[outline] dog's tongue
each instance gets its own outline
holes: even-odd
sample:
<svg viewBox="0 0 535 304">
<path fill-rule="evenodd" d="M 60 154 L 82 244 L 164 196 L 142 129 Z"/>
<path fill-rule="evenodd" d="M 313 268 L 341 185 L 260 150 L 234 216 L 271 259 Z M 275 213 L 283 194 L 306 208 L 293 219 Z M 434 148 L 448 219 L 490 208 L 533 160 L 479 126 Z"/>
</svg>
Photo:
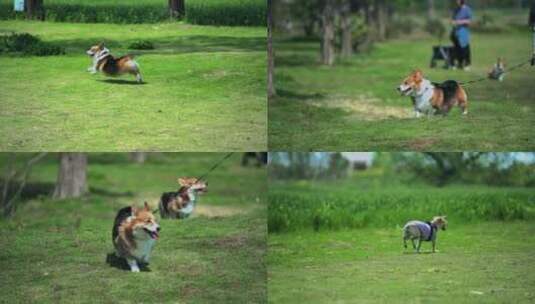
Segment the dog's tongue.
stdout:
<svg viewBox="0 0 535 304">
<path fill-rule="evenodd" d="M 152 238 L 157 240 L 158 238 L 159 240 L 159 233 L 157 232 L 152 232 L 151 235 Z"/>
</svg>

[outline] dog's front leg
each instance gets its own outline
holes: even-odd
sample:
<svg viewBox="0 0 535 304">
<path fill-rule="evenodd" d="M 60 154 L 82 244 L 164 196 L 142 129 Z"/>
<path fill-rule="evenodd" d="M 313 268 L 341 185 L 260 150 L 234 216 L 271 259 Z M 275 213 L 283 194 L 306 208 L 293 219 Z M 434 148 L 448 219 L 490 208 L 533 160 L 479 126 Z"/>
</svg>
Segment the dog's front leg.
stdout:
<svg viewBox="0 0 535 304">
<path fill-rule="evenodd" d="M 414 114 L 415 118 L 420 118 L 421 114 L 419 110 L 415 109 L 415 113 Z"/>
<path fill-rule="evenodd" d="M 128 263 L 130 267 L 132 272 L 140 272 L 140 270 L 136 260 L 134 259 L 127 259 L 127 263 Z"/>
<path fill-rule="evenodd" d="M 417 253 L 420 253 L 420 249 L 422 242 L 423 241 L 419 238 L 418 240 L 417 249 L 416 248 Z"/>
<path fill-rule="evenodd" d="M 432 252 L 434 253 L 437 251 L 435 250 L 436 244 L 436 239 L 433 239 L 432 242 Z"/>
</svg>

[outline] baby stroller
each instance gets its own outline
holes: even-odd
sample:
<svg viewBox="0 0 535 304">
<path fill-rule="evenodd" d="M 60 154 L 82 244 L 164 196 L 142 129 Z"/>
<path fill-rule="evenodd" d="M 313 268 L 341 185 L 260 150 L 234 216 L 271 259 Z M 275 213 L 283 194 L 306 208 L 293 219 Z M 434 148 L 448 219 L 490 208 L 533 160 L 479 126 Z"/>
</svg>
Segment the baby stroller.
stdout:
<svg viewBox="0 0 535 304">
<path fill-rule="evenodd" d="M 435 68 L 437 65 L 437 61 L 439 61 L 443 60 L 445 62 L 443 68 L 448 69 L 452 67 L 454 63 L 453 61 L 454 55 L 454 47 L 452 46 L 433 46 L 433 51 L 430 66 L 431 68 Z"/>
</svg>

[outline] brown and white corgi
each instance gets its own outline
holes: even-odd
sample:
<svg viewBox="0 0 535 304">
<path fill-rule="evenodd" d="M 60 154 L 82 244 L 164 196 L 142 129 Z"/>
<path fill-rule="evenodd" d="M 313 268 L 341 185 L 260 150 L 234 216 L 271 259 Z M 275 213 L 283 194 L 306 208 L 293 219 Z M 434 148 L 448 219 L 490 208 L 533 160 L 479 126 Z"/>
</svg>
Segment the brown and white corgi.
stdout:
<svg viewBox="0 0 535 304">
<path fill-rule="evenodd" d="M 413 104 L 416 118 L 423 114 L 431 115 L 436 113 L 441 114 L 447 114 L 453 106 L 458 105 L 461 109 L 463 114 L 468 114 L 468 98 L 466 93 L 460 84 L 455 81 L 451 80 L 438 84 L 425 79 L 421 70 L 415 70 L 407 77 L 403 81 L 397 89 L 402 95 L 411 97 Z"/>
<path fill-rule="evenodd" d="M 94 74 L 99 71 L 103 73 L 107 76 L 118 76 L 124 74 L 131 74 L 135 76 L 138 83 L 142 83 L 142 79 L 138 63 L 134 60 L 132 55 L 127 55 L 117 58 L 113 57 L 108 49 L 101 42 L 100 44 L 93 46 L 85 52 L 93 59 L 92 66 L 88 68 L 88 71 Z"/>
<path fill-rule="evenodd" d="M 193 211 L 199 195 L 207 191 L 207 183 L 197 179 L 198 178 L 189 178 L 185 177 L 177 179 L 180 186 L 181 186 L 179 190 L 175 192 L 167 192 L 162 194 L 159 204 L 159 211 L 162 218 L 184 219 L 190 216 Z"/>
<path fill-rule="evenodd" d="M 146 201 L 143 208 L 139 209 L 133 206 L 126 207 L 120 210 L 116 216 L 112 232 L 112 239 L 116 252 L 117 256 L 125 258 L 133 273 L 141 271 L 137 263 L 148 264 L 154 246 L 159 236 L 160 228 Z"/>
</svg>

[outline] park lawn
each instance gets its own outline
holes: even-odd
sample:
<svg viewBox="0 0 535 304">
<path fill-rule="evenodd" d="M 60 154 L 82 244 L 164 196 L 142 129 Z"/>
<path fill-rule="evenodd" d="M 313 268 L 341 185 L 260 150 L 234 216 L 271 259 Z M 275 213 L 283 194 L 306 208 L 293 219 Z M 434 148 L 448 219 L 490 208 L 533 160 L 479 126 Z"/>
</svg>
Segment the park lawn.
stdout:
<svg viewBox="0 0 535 304">
<path fill-rule="evenodd" d="M 437 44 L 436 40 L 429 38 L 412 38 L 404 41 L 396 40 L 377 44 L 370 54 L 359 54 L 348 60 L 339 62 L 333 68 L 318 65 L 319 51 L 319 42 L 294 39 L 283 39 L 275 41 L 276 57 L 276 84 L 278 95 L 269 106 L 269 147 L 273 150 L 320 151 L 368 151 L 372 150 L 391 151 L 463 151 L 467 150 L 488 151 L 501 151 L 534 150 L 535 142 L 532 127 L 535 117 L 533 101 L 535 94 L 533 83 L 535 79 L 534 70 L 528 65 L 507 75 L 504 82 L 488 81 L 473 84 L 466 87 L 470 102 L 469 116 L 462 117 L 459 108 L 454 108 L 447 117 L 413 118 L 410 98 L 399 96 L 395 89 L 412 69 L 421 68 L 429 79 L 438 82 L 448 79 L 467 81 L 485 76 L 500 55 L 511 66 L 528 60 L 531 52 L 531 35 L 526 31 L 513 30 L 509 32 L 494 34 L 473 33 L 473 64 L 471 72 L 455 71 L 429 68 L 431 46 Z"/>
<path fill-rule="evenodd" d="M 168 23 L 144 25 L 81 24 L 14 21 L 0 21 L 0 33 L 17 32 L 28 32 L 48 41 L 64 46 L 67 54 L 63 56 L 37 57 L 0 56 L 0 79 L 2 83 L 0 93 L 0 145 L 2 151 L 125 151 L 140 150 L 177 151 L 225 151 L 266 150 L 267 110 L 265 92 L 265 27 L 226 27 L 196 26 L 179 23 Z M 84 51 L 103 40 L 114 55 L 135 54 L 146 84 L 136 85 L 131 75 L 111 80 L 102 75 L 91 75 L 86 70 L 91 61 Z M 130 43 L 139 39 L 148 40 L 155 44 L 155 50 L 139 51 L 127 49 Z"/>
<path fill-rule="evenodd" d="M 185 221 L 161 220 L 161 237 L 154 250 L 148 271 L 134 274 L 107 263 L 108 254 L 112 253 L 111 232 L 114 217 L 119 208 L 133 203 L 139 205 L 147 199 L 154 207 L 161 192 L 176 189 L 176 177 L 183 175 L 196 175 L 221 158 L 221 154 L 158 154 L 150 156 L 149 161 L 142 165 L 128 163 L 125 155 L 109 154 L 90 154 L 88 178 L 91 193 L 82 199 L 55 201 L 46 195 L 53 187 L 57 159 L 50 156 L 34 168 L 22 202 L 14 216 L 8 220 L 0 220 L 0 263 L 3 301 L 11 303 L 93 303 L 97 302 L 124 303 L 154 302 L 163 303 L 262 303 L 266 301 L 266 267 L 264 262 L 266 246 L 266 216 L 265 199 L 266 177 L 264 169 L 239 167 L 239 157 L 233 156 L 209 176 L 209 191 L 200 200 L 195 216 Z"/>
<path fill-rule="evenodd" d="M 429 254 L 431 243 L 423 243 L 423 254 L 403 253 L 400 224 L 395 228 L 371 228 L 351 230 L 321 232 L 317 233 L 302 231 L 298 233 L 268 234 L 268 280 L 269 302 L 274 303 L 480 303 L 532 303 L 535 299 L 535 293 L 532 288 L 535 284 L 535 224 L 531 222 L 484 222 L 476 224 L 454 223 L 450 222 L 448 230 L 439 232 L 437 244 L 438 253 Z"/>
</svg>

